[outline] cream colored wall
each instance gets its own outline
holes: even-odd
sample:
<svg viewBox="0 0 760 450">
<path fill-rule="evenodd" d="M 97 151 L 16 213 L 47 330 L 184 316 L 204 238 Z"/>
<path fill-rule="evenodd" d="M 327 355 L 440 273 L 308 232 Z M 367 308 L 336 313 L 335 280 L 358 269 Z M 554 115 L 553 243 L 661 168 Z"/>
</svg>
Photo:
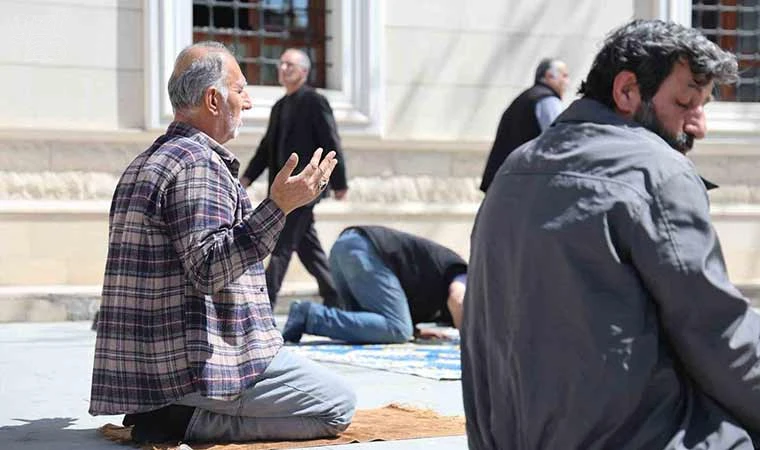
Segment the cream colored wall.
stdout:
<svg viewBox="0 0 760 450">
<path fill-rule="evenodd" d="M 3 250 L 0 260 L 0 288 L 7 286 L 74 285 L 101 285 L 107 247 L 107 201 L 99 204 L 68 212 L 57 208 L 26 210 L 19 208 L 14 212 L 0 212 L 0 246 Z M 375 208 L 360 204 L 347 205 L 334 202 L 325 202 L 316 208 L 317 230 L 327 251 L 345 226 L 355 224 L 381 224 L 427 237 L 448 246 L 468 258 L 471 226 L 477 205 L 456 209 L 439 207 L 421 212 L 397 206 Z M 760 286 L 760 207 L 744 205 L 717 205 L 713 209 L 713 222 L 720 237 L 729 275 L 733 283 Z M 294 255 L 286 280 L 288 284 L 315 289 L 316 285 Z"/>
<path fill-rule="evenodd" d="M 611 28 L 633 16 L 633 1 L 600 2 L 593 0 L 570 2 L 539 0 L 530 2 L 482 0 L 462 1 L 458 0 L 385 0 L 384 29 L 385 65 L 384 138 L 459 141 L 490 141 L 503 108 L 521 90 L 531 83 L 533 68 L 543 55 L 556 55 L 567 60 L 572 70 L 574 89 L 585 72 L 601 37 Z M 143 2 L 139 0 L 6 0 L 0 20 L 0 33 L 8 44 L 0 47 L 0 82 L 13 88 L 6 90 L 6 104 L 14 107 L 0 109 L 0 128 L 85 129 L 106 130 L 139 128 L 144 125 L 143 26 Z"/>
<path fill-rule="evenodd" d="M 107 249 L 108 217 L 108 202 L 97 202 L 85 204 L 38 202 L 23 202 L 10 205 L 0 203 L 0 246 L 2 253 L 0 260 L 0 286 L 49 285 L 101 285 Z"/>
<path fill-rule="evenodd" d="M 608 31 L 633 17 L 633 2 L 629 0 L 602 1 L 596 0 L 561 1 L 553 0 L 516 1 L 468 0 L 386 0 L 385 47 L 386 72 L 385 137 L 395 139 L 468 140 L 491 140 L 503 110 L 516 95 L 532 83 L 535 66 L 543 56 L 556 56 L 567 61 L 571 71 L 573 93 L 585 75 L 601 40 Z"/>
<path fill-rule="evenodd" d="M 532 73 L 540 57 L 554 54 L 570 63 L 573 92 L 585 74 L 604 34 L 633 16 L 633 1 L 487 0 L 372 0 L 385 2 L 384 27 L 385 66 L 384 137 L 343 136 L 351 188 L 348 202 L 325 202 L 317 207 L 317 227 L 328 249 L 341 229 L 349 224 L 381 223 L 430 237 L 468 256 L 471 223 L 481 197 L 476 186 L 500 115 L 514 96 L 532 82 Z M 0 80 L 5 88 L 4 107 L 0 112 L 0 285 L 100 284 L 106 249 L 107 205 L 118 175 L 133 156 L 151 144 L 158 132 L 131 130 L 143 127 L 143 13 L 141 0 L 3 0 L 0 33 L 5 43 L 0 49 Z M 710 140 L 699 144 L 693 155 L 701 172 L 725 187 L 711 195 L 719 206 L 715 218 L 734 281 L 760 283 L 760 212 L 754 206 L 760 202 L 756 173 L 760 163 L 754 142 L 743 147 Z M 247 130 L 230 146 L 246 164 L 260 136 Z M 296 261 L 288 280 L 312 281 Z M 255 198 L 262 198 L 265 188 L 260 180 Z M 634 0 L 645 7 L 653 0 Z"/>
<path fill-rule="evenodd" d="M 143 64 L 142 59 L 143 33 L 142 2 L 138 0 L 3 0 L 0 18 L 0 35 L 4 44 L 0 47 L 0 81 L 4 87 L 3 100 L 4 107 L 0 109 L 0 128 L 71 129 L 105 129 L 134 128 L 143 126 Z"/>
<path fill-rule="evenodd" d="M 0 286 L 69 285 L 101 285 L 107 250 L 109 201 L 77 202 L 22 202 L 9 205 L 0 201 Z M 421 207 L 381 207 L 358 203 L 350 204 L 327 201 L 316 207 L 317 230 L 327 252 L 342 229 L 349 225 L 368 224 L 381 224 L 427 237 L 448 246 L 467 258 L 469 250 L 469 233 L 476 206 L 452 208 L 440 205 L 420 211 Z M 314 280 L 306 273 L 295 255 L 286 281 L 316 288 Z"/>
</svg>

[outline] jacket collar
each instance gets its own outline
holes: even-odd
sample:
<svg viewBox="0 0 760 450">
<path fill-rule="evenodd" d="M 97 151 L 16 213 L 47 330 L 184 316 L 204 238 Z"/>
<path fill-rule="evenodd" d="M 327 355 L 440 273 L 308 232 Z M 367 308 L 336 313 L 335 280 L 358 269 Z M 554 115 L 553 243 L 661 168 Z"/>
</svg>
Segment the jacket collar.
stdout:
<svg viewBox="0 0 760 450">
<path fill-rule="evenodd" d="M 640 124 L 632 120 L 627 119 L 621 116 L 607 106 L 595 100 L 586 98 L 582 98 L 574 101 L 557 119 L 556 122 L 588 122 L 601 124 L 642 128 Z"/>
<path fill-rule="evenodd" d="M 553 88 L 547 84 L 541 81 L 537 81 L 536 83 L 535 81 L 534 87 L 536 86 L 540 86 L 544 87 L 552 92 L 556 97 L 561 99 L 561 97 L 557 91 Z"/>
<path fill-rule="evenodd" d="M 240 163 L 234 154 L 205 133 L 190 125 L 184 122 L 174 121 L 167 127 L 166 136 L 180 136 L 189 138 L 209 148 L 220 157 L 232 174 L 236 179 L 239 171 Z"/>
<path fill-rule="evenodd" d="M 632 120 L 627 119 L 621 116 L 605 105 L 595 100 L 586 98 L 582 98 L 575 101 L 557 118 L 556 122 L 589 122 L 608 125 L 642 128 L 642 125 Z M 720 187 L 718 185 L 702 177 L 700 177 L 707 191 Z"/>
</svg>

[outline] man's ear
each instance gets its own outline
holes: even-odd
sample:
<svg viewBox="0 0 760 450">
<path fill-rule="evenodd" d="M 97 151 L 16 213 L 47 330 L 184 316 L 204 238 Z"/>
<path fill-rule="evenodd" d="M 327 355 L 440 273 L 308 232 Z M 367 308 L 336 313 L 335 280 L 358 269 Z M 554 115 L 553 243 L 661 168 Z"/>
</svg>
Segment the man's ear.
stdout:
<svg viewBox="0 0 760 450">
<path fill-rule="evenodd" d="M 627 70 L 623 70 L 616 75 L 613 81 L 612 94 L 616 109 L 619 113 L 629 118 L 633 116 L 641 104 L 641 99 L 640 90 L 636 75 L 632 72 Z"/>
<path fill-rule="evenodd" d="M 219 91 L 213 86 L 206 89 L 204 93 L 203 99 L 203 103 L 206 109 L 214 116 L 220 113 L 220 105 L 219 101 L 221 97 Z"/>
</svg>

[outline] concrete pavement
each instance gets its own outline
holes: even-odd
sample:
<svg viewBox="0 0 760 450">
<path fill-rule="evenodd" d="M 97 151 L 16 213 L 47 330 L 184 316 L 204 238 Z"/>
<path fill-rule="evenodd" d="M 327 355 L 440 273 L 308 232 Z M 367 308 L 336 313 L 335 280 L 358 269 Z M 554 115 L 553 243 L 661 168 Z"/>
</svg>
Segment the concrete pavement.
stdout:
<svg viewBox="0 0 760 450">
<path fill-rule="evenodd" d="M 0 325 L 0 450 L 42 450 L 75 449 L 79 450 L 126 449 L 131 447 L 110 443 L 98 435 L 95 429 L 106 423 L 120 424 L 121 416 L 104 416 L 92 417 L 87 413 L 95 334 L 89 329 L 90 321 L 46 323 L 9 323 Z M 463 415 L 460 383 L 456 381 L 436 381 L 413 376 L 340 365 L 329 366 L 345 376 L 357 393 L 359 408 L 375 408 L 394 401 L 432 409 L 446 415 Z M 467 448 L 465 436 L 383 442 L 324 447 L 320 449 L 347 450 L 417 450 L 434 448 L 438 450 L 461 450 Z M 284 317 L 277 317 L 278 323 L 284 323 Z"/>
</svg>

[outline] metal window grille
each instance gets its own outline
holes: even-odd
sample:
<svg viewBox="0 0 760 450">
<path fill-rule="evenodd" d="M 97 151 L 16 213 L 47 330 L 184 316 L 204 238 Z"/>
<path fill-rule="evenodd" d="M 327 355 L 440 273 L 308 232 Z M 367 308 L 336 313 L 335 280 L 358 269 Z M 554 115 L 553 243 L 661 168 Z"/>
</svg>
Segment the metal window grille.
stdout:
<svg viewBox="0 0 760 450">
<path fill-rule="evenodd" d="M 278 85 L 277 74 L 278 61 L 282 52 L 288 48 L 299 48 L 310 56 L 312 69 L 309 75 L 309 84 L 316 87 L 325 87 L 327 68 L 331 65 L 326 60 L 326 43 L 330 38 L 326 33 L 326 15 L 332 13 L 324 7 L 326 0 L 193 0 L 193 42 L 208 40 L 218 41 L 227 45 L 235 56 L 249 84 L 254 85 Z"/>
<path fill-rule="evenodd" d="M 736 54 L 739 65 L 740 79 L 736 85 L 722 86 L 717 96 L 720 101 L 754 102 L 760 102 L 760 0 L 692 0 L 692 26 L 700 31 L 722 48 Z"/>
</svg>

